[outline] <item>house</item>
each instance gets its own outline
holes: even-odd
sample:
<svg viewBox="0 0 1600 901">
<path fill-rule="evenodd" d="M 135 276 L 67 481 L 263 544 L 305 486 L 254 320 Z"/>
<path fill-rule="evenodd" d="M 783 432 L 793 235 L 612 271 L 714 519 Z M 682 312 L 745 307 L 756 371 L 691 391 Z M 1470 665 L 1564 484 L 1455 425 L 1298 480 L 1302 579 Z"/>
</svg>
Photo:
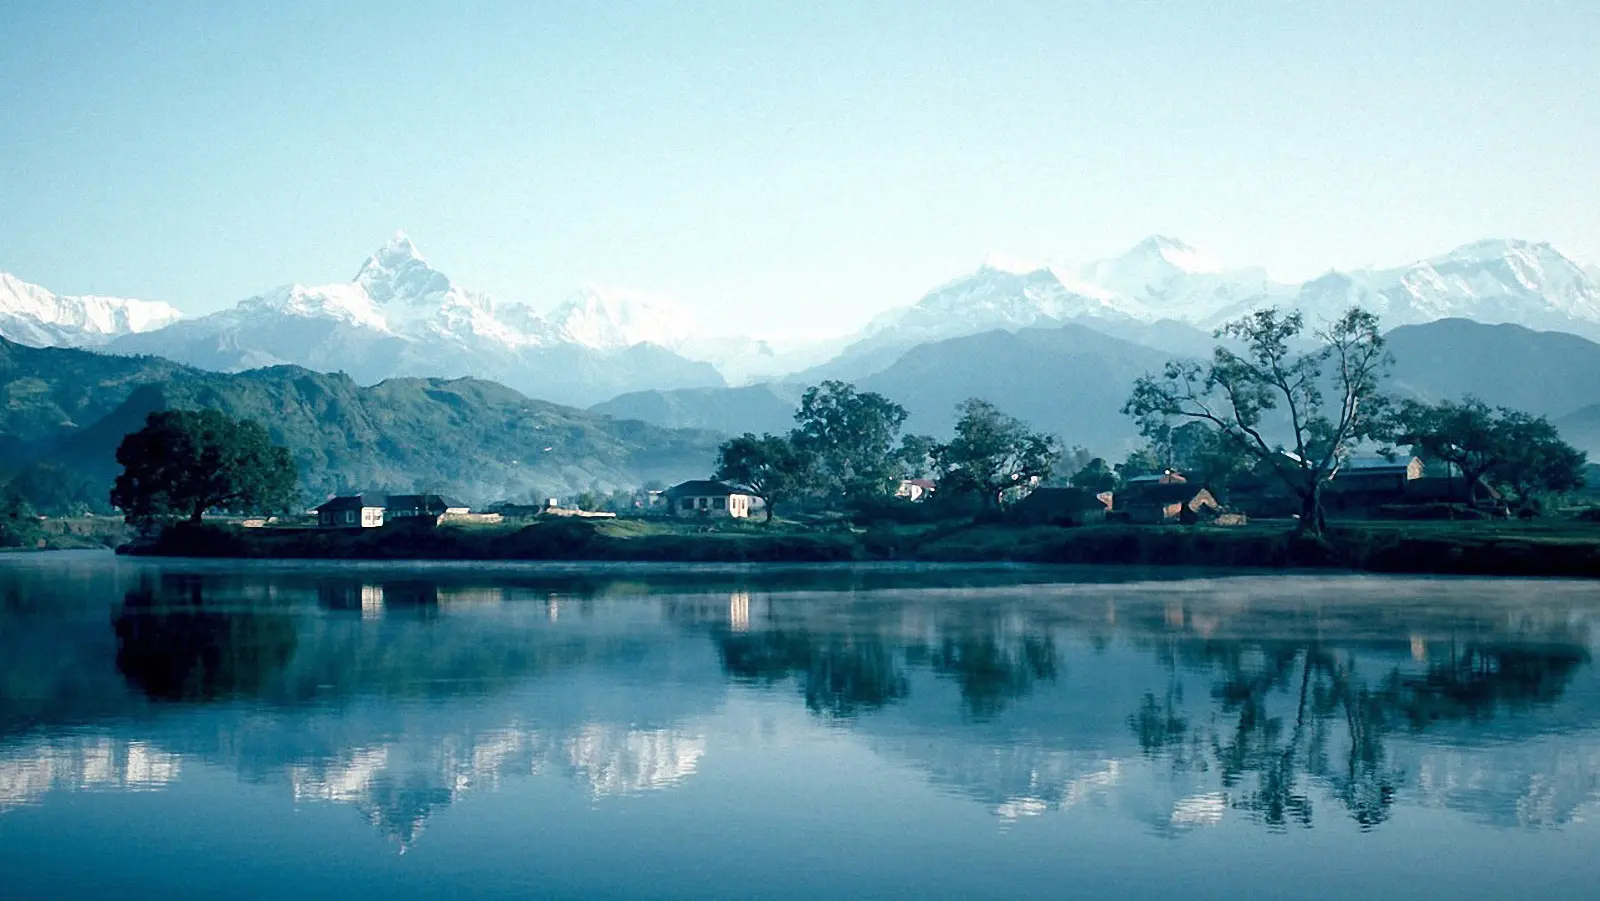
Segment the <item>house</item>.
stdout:
<svg viewBox="0 0 1600 901">
<path fill-rule="evenodd" d="M 729 518 L 747 518 L 753 506 L 754 497 L 746 490 L 711 480 L 691 480 L 672 487 L 666 491 L 667 509 L 674 517 Z"/>
<path fill-rule="evenodd" d="M 1081 488 L 1037 488 L 1010 508 L 1010 515 L 1016 521 L 1024 524 L 1074 526 L 1104 520 L 1112 502 L 1112 494 L 1108 492 L 1097 494 Z"/>
<path fill-rule="evenodd" d="M 374 491 L 355 495 L 335 496 L 315 509 L 319 526 L 323 528 L 377 528 L 383 525 L 388 496 Z"/>
<path fill-rule="evenodd" d="M 1413 456 L 1392 460 L 1379 456 L 1357 456 L 1349 459 L 1341 466 L 1329 484 L 1330 488 L 1343 483 L 1341 490 L 1354 491 L 1371 491 L 1404 490 L 1406 482 L 1423 477 L 1424 465 L 1420 458 Z"/>
<path fill-rule="evenodd" d="M 920 502 L 930 497 L 936 490 L 936 483 L 929 479 L 902 479 L 898 485 L 893 496 L 913 502 Z"/>
<path fill-rule="evenodd" d="M 385 515 L 386 521 L 429 518 L 437 522 L 449 517 L 467 516 L 471 511 L 468 505 L 438 494 L 419 494 L 417 495 L 390 495 L 386 506 Z"/>
<path fill-rule="evenodd" d="M 1154 484 L 1182 484 L 1187 482 L 1186 477 L 1174 470 L 1166 470 L 1160 473 L 1137 476 L 1124 481 L 1124 487 L 1130 487 Z"/>
<path fill-rule="evenodd" d="M 1131 485 L 1116 492 L 1113 497 L 1113 505 L 1117 515 L 1132 522 L 1159 523 L 1181 521 L 1189 517 L 1214 516 L 1222 512 L 1221 505 L 1207 489 L 1183 482 L 1170 481 Z"/>
</svg>

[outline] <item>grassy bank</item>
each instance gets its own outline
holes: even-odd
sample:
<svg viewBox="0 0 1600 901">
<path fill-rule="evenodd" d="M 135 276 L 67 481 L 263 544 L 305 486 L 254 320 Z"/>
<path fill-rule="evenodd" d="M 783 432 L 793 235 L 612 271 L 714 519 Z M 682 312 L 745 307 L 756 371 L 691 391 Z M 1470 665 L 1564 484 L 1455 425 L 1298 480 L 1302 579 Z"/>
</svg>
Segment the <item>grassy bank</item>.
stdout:
<svg viewBox="0 0 1600 901">
<path fill-rule="evenodd" d="M 617 561 L 674 562 L 833 562 L 898 560 L 940 562 L 1008 562 L 1287 568 L 1331 568 L 1410 573 L 1600 576 L 1600 526 L 1569 521 L 1545 523 L 1365 523 L 1336 526 L 1321 543 L 1297 538 L 1287 524 L 1265 523 L 1239 527 L 1102 525 L 1074 528 L 958 523 L 860 530 L 738 524 L 710 530 L 666 522 L 623 520 L 560 520 L 517 527 L 390 528 L 341 532 L 181 525 L 126 550 L 147 555 L 275 559 Z"/>
<path fill-rule="evenodd" d="M 24 547 L 0 547 L 0 552 L 23 552 L 53 550 L 73 550 L 114 548 L 124 544 L 132 537 L 132 533 L 120 518 L 84 516 L 80 517 L 59 517 L 40 520 L 39 536 Z"/>
</svg>

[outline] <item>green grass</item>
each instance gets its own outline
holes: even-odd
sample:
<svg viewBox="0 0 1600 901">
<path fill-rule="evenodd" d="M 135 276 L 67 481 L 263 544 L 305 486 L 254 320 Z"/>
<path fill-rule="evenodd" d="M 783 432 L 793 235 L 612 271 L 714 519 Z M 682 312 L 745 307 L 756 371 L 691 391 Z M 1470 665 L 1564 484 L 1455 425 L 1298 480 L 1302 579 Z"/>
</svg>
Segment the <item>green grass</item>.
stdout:
<svg viewBox="0 0 1600 901">
<path fill-rule="evenodd" d="M 913 526 L 816 529 L 793 523 L 686 522 L 669 520 L 571 518 L 521 524 L 394 528 L 345 532 L 306 530 L 248 530 L 222 526 L 176 527 L 137 552 L 172 555 L 272 558 L 582 560 L 674 562 L 817 562 L 895 560 L 1291 568 L 1326 567 L 1386 572 L 1600 576 L 1600 525 L 1569 521 L 1501 522 L 1341 523 L 1319 542 L 1296 535 L 1288 522 L 1260 522 L 1238 527 L 1110 524 L 1071 528 L 959 522 Z"/>
</svg>

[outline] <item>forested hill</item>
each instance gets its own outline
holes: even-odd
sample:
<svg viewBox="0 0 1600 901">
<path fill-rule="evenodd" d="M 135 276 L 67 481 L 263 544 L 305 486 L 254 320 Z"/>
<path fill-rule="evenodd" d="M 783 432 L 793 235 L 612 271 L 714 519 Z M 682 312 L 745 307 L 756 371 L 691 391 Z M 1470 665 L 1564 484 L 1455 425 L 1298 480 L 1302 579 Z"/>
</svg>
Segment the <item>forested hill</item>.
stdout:
<svg viewBox="0 0 1600 901">
<path fill-rule="evenodd" d="M 37 467 L 62 468 L 88 482 L 90 492 L 108 486 L 115 472 L 114 451 L 121 438 L 154 410 L 212 408 L 262 422 L 276 440 L 293 450 L 309 499 L 346 489 L 424 490 L 455 494 L 478 504 L 504 498 L 527 499 L 574 493 L 597 482 L 604 486 L 635 486 L 652 479 L 667 481 L 706 475 L 712 465 L 718 436 L 710 432 L 661 428 L 634 421 L 616 420 L 528 398 L 500 384 L 474 379 L 394 379 L 366 388 L 346 376 L 283 366 L 229 375 L 198 371 L 155 358 L 126 358 L 69 350 L 36 350 L 0 340 L 0 394 L 5 400 L 0 436 L 6 449 L 0 463 L 12 471 Z"/>
</svg>

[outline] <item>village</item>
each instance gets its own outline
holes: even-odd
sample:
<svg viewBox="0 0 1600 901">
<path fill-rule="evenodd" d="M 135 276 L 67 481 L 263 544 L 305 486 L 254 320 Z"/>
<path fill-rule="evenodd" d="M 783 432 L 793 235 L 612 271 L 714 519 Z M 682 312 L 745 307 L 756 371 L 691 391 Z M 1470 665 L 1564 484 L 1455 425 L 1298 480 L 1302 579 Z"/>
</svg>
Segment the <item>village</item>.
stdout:
<svg viewBox="0 0 1600 901">
<path fill-rule="evenodd" d="M 597 504 L 597 495 L 549 499 L 542 505 L 497 503 L 480 510 L 444 495 L 367 492 L 332 497 L 312 511 L 321 529 L 369 529 L 398 524 L 491 525 L 542 518 L 604 519 L 622 517 L 667 518 L 691 523 L 748 520 L 761 516 L 767 501 L 746 485 L 699 478 L 671 486 L 615 492 Z M 1293 520 L 1299 501 L 1280 486 L 1251 472 L 1235 478 L 1224 493 L 1175 470 L 1129 478 L 1114 490 L 1094 491 L 1082 487 L 1049 485 L 1038 479 L 1007 491 L 1006 516 L 1016 524 L 1076 526 L 1100 523 L 1241 525 L 1254 520 Z M 1500 492 L 1480 476 L 1472 486 L 1473 503 L 1468 506 L 1469 484 L 1453 463 L 1426 464 L 1420 457 L 1367 455 L 1351 458 L 1328 484 L 1323 500 L 1331 518 L 1355 520 L 1424 518 L 1454 504 L 1456 516 L 1505 518 L 1511 515 Z M 934 506 L 939 482 L 917 477 L 897 480 L 892 491 L 893 505 Z M 265 518 L 244 521 L 251 526 L 267 525 Z"/>
</svg>

